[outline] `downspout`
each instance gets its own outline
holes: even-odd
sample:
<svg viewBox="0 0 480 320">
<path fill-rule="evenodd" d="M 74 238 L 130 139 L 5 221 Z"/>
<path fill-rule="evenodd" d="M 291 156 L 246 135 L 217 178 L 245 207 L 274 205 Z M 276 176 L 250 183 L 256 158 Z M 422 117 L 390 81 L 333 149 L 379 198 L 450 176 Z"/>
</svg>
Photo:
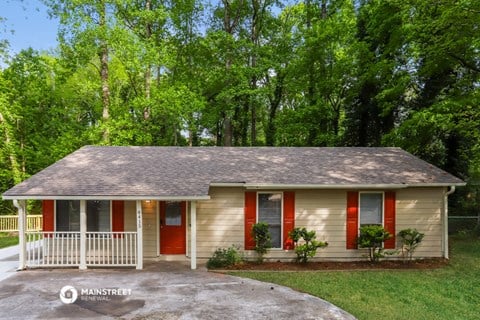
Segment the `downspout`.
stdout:
<svg viewBox="0 0 480 320">
<path fill-rule="evenodd" d="M 455 186 L 451 186 L 449 191 L 445 192 L 444 197 L 444 225 L 443 223 L 444 228 L 443 233 L 444 231 L 443 242 L 443 246 L 444 258 L 449 259 L 448 237 L 448 196 L 454 193 L 455 191 Z"/>
</svg>

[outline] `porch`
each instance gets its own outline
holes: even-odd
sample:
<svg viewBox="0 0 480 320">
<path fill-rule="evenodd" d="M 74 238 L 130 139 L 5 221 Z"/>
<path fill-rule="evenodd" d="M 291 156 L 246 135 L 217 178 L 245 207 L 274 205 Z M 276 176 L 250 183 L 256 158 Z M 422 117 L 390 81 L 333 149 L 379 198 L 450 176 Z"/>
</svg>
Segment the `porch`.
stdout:
<svg viewBox="0 0 480 320">
<path fill-rule="evenodd" d="M 84 259 L 85 267 L 113 266 L 126 267 L 136 267 L 138 254 L 137 237 L 137 232 L 86 232 L 86 244 L 85 259 L 81 255 L 80 244 L 81 232 L 26 232 L 26 255 L 25 262 L 27 268 L 48 267 L 79 267 Z"/>
<path fill-rule="evenodd" d="M 146 217 L 152 215 L 145 206 L 150 207 L 151 200 L 142 200 L 128 201 L 132 206 L 131 216 L 133 220 L 128 220 L 128 228 L 120 232 L 114 225 L 117 222 L 111 221 L 110 231 L 90 231 L 90 222 L 87 223 L 87 200 L 83 199 L 79 201 L 79 231 L 66 231 L 44 228 L 44 231 L 29 231 L 26 227 L 26 204 L 24 200 L 13 201 L 18 210 L 19 246 L 19 270 L 28 268 L 57 267 L 77 267 L 82 270 L 91 267 L 134 267 L 138 269 L 143 269 L 145 246 L 149 242 L 150 230 L 161 226 L 156 227 L 145 221 Z M 188 218 L 189 230 L 187 246 L 191 269 L 197 269 L 196 252 L 196 202 L 191 200 L 187 202 L 189 211 Z M 58 228 L 57 211 L 52 209 L 55 217 L 51 219 Z M 114 207 L 113 203 L 122 200 L 114 200 L 110 206 Z M 157 215 L 157 221 L 163 221 Z"/>
</svg>

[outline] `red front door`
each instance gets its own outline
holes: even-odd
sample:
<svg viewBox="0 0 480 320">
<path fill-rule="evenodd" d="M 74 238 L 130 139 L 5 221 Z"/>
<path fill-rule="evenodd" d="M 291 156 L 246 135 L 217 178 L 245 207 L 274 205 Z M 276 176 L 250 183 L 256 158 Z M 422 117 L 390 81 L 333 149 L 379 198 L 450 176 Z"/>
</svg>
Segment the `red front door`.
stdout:
<svg viewBox="0 0 480 320">
<path fill-rule="evenodd" d="M 172 201 L 162 201 L 160 204 L 160 254 L 186 254 L 186 202 Z"/>
</svg>

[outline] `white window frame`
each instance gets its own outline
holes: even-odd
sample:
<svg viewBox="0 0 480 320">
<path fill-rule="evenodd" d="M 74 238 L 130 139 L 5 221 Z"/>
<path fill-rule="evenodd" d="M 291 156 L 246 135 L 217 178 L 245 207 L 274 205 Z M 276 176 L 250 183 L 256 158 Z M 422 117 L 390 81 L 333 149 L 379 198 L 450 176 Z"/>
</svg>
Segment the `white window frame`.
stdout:
<svg viewBox="0 0 480 320">
<path fill-rule="evenodd" d="M 58 200 L 54 200 L 54 229 L 56 233 L 57 231 L 57 202 Z M 109 200 L 109 212 L 110 218 L 109 216 L 110 222 L 110 231 L 107 232 L 112 232 L 112 200 Z M 61 201 L 71 201 L 69 200 L 59 200 Z M 70 199 L 74 201 L 77 199 Z M 94 200 L 96 199 L 91 199 Z M 64 231 L 59 231 L 62 232 Z M 86 201 L 88 201 L 87 199 Z"/>
<path fill-rule="evenodd" d="M 360 233 L 360 227 L 362 226 L 361 221 L 361 195 L 364 194 L 382 194 L 381 216 L 381 226 L 384 227 L 385 219 L 385 192 L 383 191 L 360 191 L 358 197 L 358 236 Z"/>
<path fill-rule="evenodd" d="M 283 250 L 283 239 L 284 219 L 284 192 L 282 191 L 261 191 L 256 193 L 256 223 L 260 222 L 259 221 L 259 195 L 262 194 L 279 194 L 281 197 L 281 205 L 280 209 L 281 213 L 280 222 L 280 247 L 273 247 L 269 250 L 274 250 L 276 251 Z"/>
</svg>

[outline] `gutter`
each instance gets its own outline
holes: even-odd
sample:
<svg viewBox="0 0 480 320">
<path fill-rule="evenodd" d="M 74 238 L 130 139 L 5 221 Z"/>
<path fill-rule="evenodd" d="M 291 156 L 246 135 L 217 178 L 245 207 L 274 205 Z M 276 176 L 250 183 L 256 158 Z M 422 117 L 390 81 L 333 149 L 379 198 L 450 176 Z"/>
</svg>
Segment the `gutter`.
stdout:
<svg viewBox="0 0 480 320">
<path fill-rule="evenodd" d="M 398 189 L 407 188 L 408 186 L 404 184 L 349 184 L 351 185 L 345 184 L 317 185 L 318 184 L 259 184 L 247 183 L 243 185 L 247 189 L 310 189 Z"/>
<path fill-rule="evenodd" d="M 444 199 L 443 203 L 444 209 L 443 215 L 444 214 L 443 228 L 444 226 L 443 234 L 443 247 L 444 259 L 449 259 L 448 237 L 448 196 L 454 193 L 456 188 L 453 184 L 448 191 L 444 193 Z"/>
<path fill-rule="evenodd" d="M 448 183 L 412 184 L 281 184 L 275 183 L 271 184 L 257 183 L 248 183 L 238 182 L 230 183 L 212 182 L 209 187 L 243 187 L 249 190 L 260 190 L 297 189 L 322 189 L 324 190 L 335 189 L 402 189 L 412 187 L 444 187 L 465 186 L 467 183 L 446 184 Z"/>
<path fill-rule="evenodd" d="M 196 196 L 130 196 L 125 196 L 91 195 L 86 196 L 66 195 L 58 196 L 52 195 L 2 195 L 3 200 L 67 200 L 129 200 L 133 201 L 142 200 L 169 201 L 193 201 L 210 200 L 211 197 L 208 195 Z"/>
</svg>

